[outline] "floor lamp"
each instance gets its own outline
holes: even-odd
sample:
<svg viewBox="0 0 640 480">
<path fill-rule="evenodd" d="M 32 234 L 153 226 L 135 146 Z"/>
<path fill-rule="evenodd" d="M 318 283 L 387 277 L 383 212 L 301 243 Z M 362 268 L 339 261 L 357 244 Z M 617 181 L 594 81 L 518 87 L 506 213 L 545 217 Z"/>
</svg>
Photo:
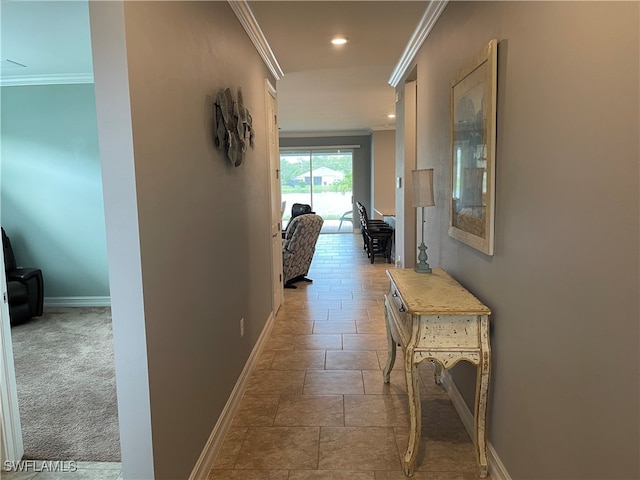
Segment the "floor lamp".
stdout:
<svg viewBox="0 0 640 480">
<path fill-rule="evenodd" d="M 428 256 L 426 252 L 427 248 L 424 242 L 425 218 L 424 207 L 435 206 L 433 190 L 433 175 L 434 169 L 412 170 L 413 206 L 422 208 L 422 238 L 421 243 L 418 248 L 420 252 L 418 256 L 418 262 L 413 270 L 419 273 L 431 273 L 432 271 L 427 261 Z"/>
</svg>

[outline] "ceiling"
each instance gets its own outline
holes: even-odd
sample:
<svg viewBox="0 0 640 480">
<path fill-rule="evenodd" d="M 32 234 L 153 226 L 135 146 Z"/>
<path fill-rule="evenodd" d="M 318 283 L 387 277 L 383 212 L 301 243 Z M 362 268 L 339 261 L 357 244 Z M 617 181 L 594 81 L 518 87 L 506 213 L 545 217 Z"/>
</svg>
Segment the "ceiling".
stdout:
<svg viewBox="0 0 640 480">
<path fill-rule="evenodd" d="M 395 113 L 395 91 L 388 83 L 393 71 L 427 7 L 428 2 L 410 1 L 250 1 L 249 6 L 285 75 L 277 82 L 279 115 L 278 122 L 283 135 L 298 135 L 322 132 L 365 133 L 373 129 L 394 129 L 394 121 L 386 116 Z M 343 35 L 349 40 L 347 44 L 339 47 L 331 46 L 330 39 L 337 35 Z"/>
<path fill-rule="evenodd" d="M 247 4 L 284 74 L 277 82 L 279 126 L 282 136 L 367 133 L 374 129 L 394 129 L 394 120 L 386 117 L 395 112 L 395 94 L 388 82 L 428 5 L 428 1 L 258 1 Z M 0 4 L 1 22 L 0 52 L 2 85 L 23 84 L 34 78 L 51 83 L 84 83 L 92 79 L 92 66 L 87 1 L 4 2 Z M 330 39 L 337 35 L 343 35 L 350 41 L 341 47 L 331 46 Z M 7 59 L 26 66 L 18 66 L 6 63 Z"/>
</svg>

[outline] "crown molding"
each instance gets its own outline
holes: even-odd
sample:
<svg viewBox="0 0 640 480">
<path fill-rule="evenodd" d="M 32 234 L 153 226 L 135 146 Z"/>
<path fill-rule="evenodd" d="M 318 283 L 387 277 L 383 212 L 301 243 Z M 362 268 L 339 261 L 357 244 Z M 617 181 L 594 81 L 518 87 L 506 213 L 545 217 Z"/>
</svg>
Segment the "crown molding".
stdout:
<svg viewBox="0 0 640 480">
<path fill-rule="evenodd" d="M 85 74 L 64 74 L 42 75 L 13 76 L 0 78 L 0 86 L 25 86 L 48 85 L 77 84 L 89 84 L 94 83 L 94 78 L 92 73 L 87 73 Z"/>
<path fill-rule="evenodd" d="M 417 27 L 409 41 L 401 57 L 393 71 L 388 83 L 395 88 L 406 75 L 413 63 L 416 55 L 447 4 L 449 0 L 431 0 Z"/>
<path fill-rule="evenodd" d="M 252 11 L 246 0 L 227 0 L 230 6 L 246 32 L 271 73 L 275 78 L 276 81 L 282 78 L 284 74 L 274 54 L 254 16 Z"/>
</svg>

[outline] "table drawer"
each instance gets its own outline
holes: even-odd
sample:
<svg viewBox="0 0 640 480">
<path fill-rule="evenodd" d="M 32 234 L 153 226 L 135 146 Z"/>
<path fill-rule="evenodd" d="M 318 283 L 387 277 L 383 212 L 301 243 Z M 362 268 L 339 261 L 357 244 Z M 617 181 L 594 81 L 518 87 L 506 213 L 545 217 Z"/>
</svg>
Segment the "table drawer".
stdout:
<svg viewBox="0 0 640 480">
<path fill-rule="evenodd" d="M 423 320 L 420 324 L 418 346 L 426 348 L 438 348 L 445 349 L 450 348 L 475 349 L 479 349 L 479 321 L 478 316 L 470 315 L 447 315 L 445 316 L 436 315 L 432 316 L 425 316 Z"/>
<path fill-rule="evenodd" d="M 400 299 L 391 295 L 385 295 L 385 307 L 387 311 L 388 321 L 397 340 L 405 347 L 411 335 L 413 324 L 413 317 L 409 314 L 404 312 L 404 307 Z"/>
</svg>

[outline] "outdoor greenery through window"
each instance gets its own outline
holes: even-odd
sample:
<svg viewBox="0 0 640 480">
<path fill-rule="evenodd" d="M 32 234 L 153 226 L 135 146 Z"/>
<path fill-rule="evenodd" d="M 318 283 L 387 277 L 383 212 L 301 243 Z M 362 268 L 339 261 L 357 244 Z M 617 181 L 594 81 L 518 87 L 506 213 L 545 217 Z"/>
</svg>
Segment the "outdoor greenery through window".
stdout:
<svg viewBox="0 0 640 480">
<path fill-rule="evenodd" d="M 286 202 L 283 219 L 285 228 L 291 216 L 291 206 L 295 203 L 310 204 L 314 212 L 323 217 L 324 221 L 322 233 L 353 233 L 352 166 L 353 151 L 349 149 L 317 150 L 302 149 L 298 150 L 284 149 L 280 151 L 282 200 Z"/>
</svg>

